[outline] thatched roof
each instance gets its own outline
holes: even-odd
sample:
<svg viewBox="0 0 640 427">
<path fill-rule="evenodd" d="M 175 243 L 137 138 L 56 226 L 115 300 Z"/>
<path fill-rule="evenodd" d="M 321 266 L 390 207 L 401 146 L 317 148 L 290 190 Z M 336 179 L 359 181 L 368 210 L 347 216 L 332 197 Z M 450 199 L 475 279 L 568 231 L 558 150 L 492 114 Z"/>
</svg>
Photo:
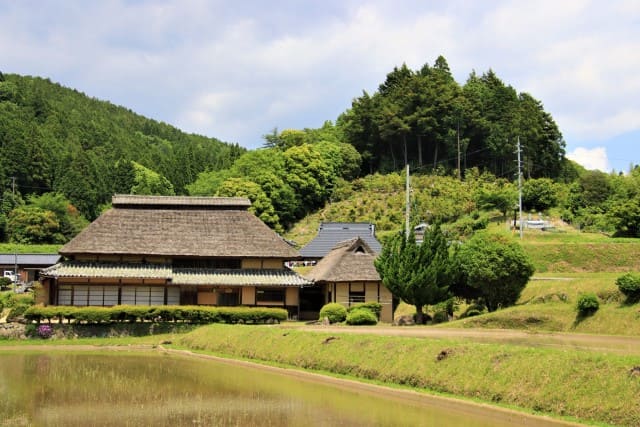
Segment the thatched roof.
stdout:
<svg viewBox="0 0 640 427">
<path fill-rule="evenodd" d="M 145 207 L 153 206 L 158 207 L 171 207 L 183 209 L 193 208 L 198 209 L 212 208 L 217 209 L 229 208 L 234 209 L 246 209 L 252 205 L 249 199 L 240 197 L 206 197 L 184 196 L 150 196 L 128 195 L 114 195 L 112 198 L 112 206 L 124 208 Z"/>
<path fill-rule="evenodd" d="M 179 257 L 273 258 L 298 259 L 299 253 L 288 244 L 258 218 L 246 209 L 251 205 L 248 199 L 234 198 L 136 196 L 113 196 L 113 208 L 104 213 L 77 236 L 61 248 L 59 253 L 65 256 L 80 254 L 105 255 L 109 254 L 124 255 L 143 255 Z"/>
<path fill-rule="evenodd" d="M 167 264 L 102 263 L 87 263 L 71 261 L 65 261 L 44 269 L 41 273 L 42 277 L 65 278 L 105 278 L 117 280 L 122 279 L 163 279 L 174 285 L 214 285 L 237 286 L 302 286 L 313 284 L 290 269 L 211 269 L 177 268 Z"/>
<path fill-rule="evenodd" d="M 358 237 L 337 244 L 323 259 L 321 259 L 311 272 L 306 275 L 307 278 L 316 282 L 345 282 L 368 281 L 377 281 L 381 280 L 379 275 L 374 265 L 374 261 L 377 255 L 362 238 Z"/>
<path fill-rule="evenodd" d="M 358 237 L 364 240 L 373 251 L 377 253 L 381 252 L 381 245 L 377 240 L 375 236 L 375 228 L 373 224 L 367 223 L 353 223 L 330 222 L 326 223 L 321 223 L 319 227 L 317 236 L 299 251 L 304 258 L 321 258 L 328 254 L 338 243 Z"/>
</svg>

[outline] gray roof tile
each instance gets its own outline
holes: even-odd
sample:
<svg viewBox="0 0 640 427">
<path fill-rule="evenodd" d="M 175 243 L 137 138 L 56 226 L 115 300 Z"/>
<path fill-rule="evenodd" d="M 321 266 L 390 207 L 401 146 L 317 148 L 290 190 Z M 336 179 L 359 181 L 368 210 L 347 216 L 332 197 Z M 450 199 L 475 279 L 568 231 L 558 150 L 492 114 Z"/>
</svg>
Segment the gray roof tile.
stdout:
<svg viewBox="0 0 640 427">
<path fill-rule="evenodd" d="M 22 267 L 31 266 L 50 266 L 56 263 L 60 259 L 60 255 L 56 254 L 0 254 L 0 265 L 11 265 L 15 264 L 17 259 L 17 264 Z"/>
<path fill-rule="evenodd" d="M 380 243 L 375 237 L 375 225 L 368 223 L 321 223 L 316 237 L 304 247 L 300 251 L 301 256 L 308 258 L 321 258 L 328 254 L 338 243 L 347 240 L 358 237 L 365 241 L 372 251 L 379 253 L 382 248 Z"/>
</svg>

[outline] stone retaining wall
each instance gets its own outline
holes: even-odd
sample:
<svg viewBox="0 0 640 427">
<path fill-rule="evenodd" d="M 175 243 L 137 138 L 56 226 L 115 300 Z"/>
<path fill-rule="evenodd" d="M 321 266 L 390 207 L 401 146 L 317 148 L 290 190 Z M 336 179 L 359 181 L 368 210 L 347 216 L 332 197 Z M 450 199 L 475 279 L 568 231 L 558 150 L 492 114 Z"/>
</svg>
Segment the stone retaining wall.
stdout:
<svg viewBox="0 0 640 427">
<path fill-rule="evenodd" d="M 26 325 L 19 323 L 0 323 L 0 338 L 26 339 L 25 331 L 26 329 Z"/>
</svg>

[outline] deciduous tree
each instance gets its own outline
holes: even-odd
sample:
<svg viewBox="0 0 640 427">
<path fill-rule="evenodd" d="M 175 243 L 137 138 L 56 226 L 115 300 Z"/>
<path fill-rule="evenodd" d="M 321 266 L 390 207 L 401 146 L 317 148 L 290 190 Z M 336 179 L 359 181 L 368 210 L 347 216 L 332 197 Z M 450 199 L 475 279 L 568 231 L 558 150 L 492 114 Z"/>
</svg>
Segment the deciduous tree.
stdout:
<svg viewBox="0 0 640 427">
<path fill-rule="evenodd" d="M 452 288 L 455 295 L 468 299 L 481 299 L 490 311 L 515 304 L 534 271 L 533 265 L 520 245 L 501 235 L 478 232 L 457 250 L 455 257 L 458 275 Z"/>
</svg>

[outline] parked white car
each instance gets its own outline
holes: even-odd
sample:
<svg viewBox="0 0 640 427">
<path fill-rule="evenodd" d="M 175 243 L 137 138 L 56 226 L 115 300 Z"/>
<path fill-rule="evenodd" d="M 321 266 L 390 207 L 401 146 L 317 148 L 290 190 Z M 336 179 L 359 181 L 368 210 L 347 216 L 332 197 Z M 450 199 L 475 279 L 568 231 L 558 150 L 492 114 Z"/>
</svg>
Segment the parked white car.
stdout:
<svg viewBox="0 0 640 427">
<path fill-rule="evenodd" d="M 14 283 L 17 281 L 18 277 L 18 276 L 14 274 L 14 271 L 10 270 L 5 270 L 4 273 L 4 277 L 9 279 Z"/>
</svg>

